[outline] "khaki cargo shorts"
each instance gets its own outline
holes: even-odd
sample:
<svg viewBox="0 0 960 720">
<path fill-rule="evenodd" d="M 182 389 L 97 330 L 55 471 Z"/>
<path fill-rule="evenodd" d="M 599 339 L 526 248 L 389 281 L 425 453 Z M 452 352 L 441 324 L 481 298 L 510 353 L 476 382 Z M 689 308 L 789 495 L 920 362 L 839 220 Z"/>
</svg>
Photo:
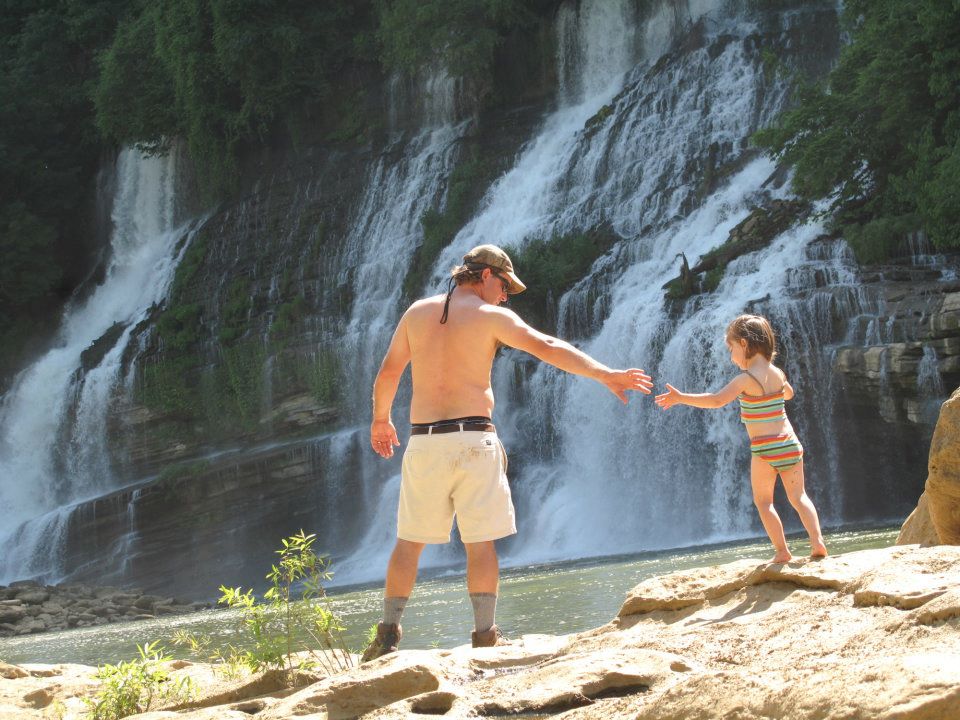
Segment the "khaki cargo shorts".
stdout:
<svg viewBox="0 0 960 720">
<path fill-rule="evenodd" d="M 490 541 L 516 533 L 514 508 L 506 475 L 507 463 L 506 454 L 495 432 L 463 431 L 443 434 L 411 436 L 403 456 L 401 489 L 398 513 L 398 538 L 410 541 L 426 543 L 448 543 L 450 538 L 454 514 L 463 543 Z"/>
</svg>

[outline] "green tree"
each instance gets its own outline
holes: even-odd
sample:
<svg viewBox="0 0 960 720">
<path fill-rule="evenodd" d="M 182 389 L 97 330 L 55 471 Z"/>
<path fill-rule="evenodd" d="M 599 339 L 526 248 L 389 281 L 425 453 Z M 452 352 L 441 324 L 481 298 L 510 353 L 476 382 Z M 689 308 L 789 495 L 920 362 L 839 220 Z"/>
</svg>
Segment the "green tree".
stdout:
<svg viewBox="0 0 960 720">
<path fill-rule="evenodd" d="M 378 37 L 383 49 L 383 59 L 388 67 L 410 71 L 426 67 L 442 66 L 454 75 L 478 76 L 489 70 L 496 49 L 506 34 L 518 28 L 530 27 L 537 20 L 539 12 L 550 3 L 539 0 L 378 0 L 379 18 Z"/>
<path fill-rule="evenodd" d="M 29 335 L 36 332 L 37 322 L 53 315 L 58 304 L 72 291 L 90 269 L 93 245 L 90 212 L 102 146 L 92 116 L 89 90 L 96 71 L 95 55 L 110 40 L 118 16 L 124 14 L 122 0 L 27 0 L 0 4 L 0 267 L 0 376 L 11 370 Z"/>
<path fill-rule="evenodd" d="M 844 5 L 843 21 L 850 38 L 834 69 L 822 84 L 801 86 L 795 106 L 780 117 L 776 126 L 757 133 L 756 142 L 795 167 L 794 188 L 805 199 L 831 197 L 836 220 L 862 256 L 880 256 L 907 232 L 924 230 L 938 247 L 960 247 L 960 206 L 957 189 L 960 178 L 960 82 L 960 0 L 851 0 Z"/>
</svg>

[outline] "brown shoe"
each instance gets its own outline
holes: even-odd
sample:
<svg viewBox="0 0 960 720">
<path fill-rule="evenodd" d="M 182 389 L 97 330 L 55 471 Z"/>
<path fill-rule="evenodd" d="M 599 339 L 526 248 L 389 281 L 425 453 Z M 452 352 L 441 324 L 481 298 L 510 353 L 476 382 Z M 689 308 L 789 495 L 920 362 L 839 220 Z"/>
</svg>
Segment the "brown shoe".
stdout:
<svg viewBox="0 0 960 720">
<path fill-rule="evenodd" d="M 367 662 L 397 650 L 399 642 L 402 636 L 402 630 L 400 625 L 396 624 L 387 624 L 380 622 L 377 626 L 377 631 L 376 636 L 363 652 L 361 659 L 361 663 Z"/>
<path fill-rule="evenodd" d="M 480 632 L 476 631 L 472 632 L 472 646 L 475 648 L 500 646 L 512 644 L 502 634 L 498 626 L 493 624 L 490 629 Z"/>
</svg>

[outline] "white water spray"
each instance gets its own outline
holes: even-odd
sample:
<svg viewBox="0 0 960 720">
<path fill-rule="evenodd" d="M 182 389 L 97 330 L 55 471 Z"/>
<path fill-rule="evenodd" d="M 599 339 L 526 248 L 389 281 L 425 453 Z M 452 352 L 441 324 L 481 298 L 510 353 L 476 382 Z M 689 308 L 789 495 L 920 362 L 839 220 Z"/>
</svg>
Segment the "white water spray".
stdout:
<svg viewBox="0 0 960 720">
<path fill-rule="evenodd" d="M 112 215 L 111 257 L 104 281 L 86 298 L 72 303 L 65 312 L 56 346 L 20 374 L 0 404 L 0 505 L 5 510 L 0 517 L 0 544 L 13 550 L 0 559 L 0 581 L 17 579 L 16 575 L 45 573 L 56 567 L 56 536 L 63 532 L 71 504 L 115 489 L 106 434 L 109 406 L 121 382 L 121 360 L 134 326 L 145 318 L 150 308 L 165 297 L 178 259 L 176 249 L 187 228 L 176 226 L 175 180 L 176 166 L 175 152 L 163 158 L 149 158 L 132 149 L 123 150 L 117 160 L 117 186 Z M 112 329 L 120 331 L 95 367 L 83 369 L 82 354 Z"/>
</svg>

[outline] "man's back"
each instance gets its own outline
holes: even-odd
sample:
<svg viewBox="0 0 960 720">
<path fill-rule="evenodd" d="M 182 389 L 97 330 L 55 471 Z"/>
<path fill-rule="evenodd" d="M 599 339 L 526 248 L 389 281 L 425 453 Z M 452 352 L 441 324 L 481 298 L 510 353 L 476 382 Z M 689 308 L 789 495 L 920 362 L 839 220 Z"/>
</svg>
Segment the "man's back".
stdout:
<svg viewBox="0 0 960 720">
<path fill-rule="evenodd" d="M 410 418 L 413 423 L 424 423 L 444 419 L 471 416 L 493 417 L 494 399 L 490 382 L 491 368 L 497 345 L 494 327 L 496 314 L 502 311 L 472 293 L 456 291 L 451 299 L 446 323 L 440 322 L 444 307 L 444 296 L 437 296 L 418 301 L 409 308 L 403 320 L 409 345 L 413 390 Z"/>
</svg>

